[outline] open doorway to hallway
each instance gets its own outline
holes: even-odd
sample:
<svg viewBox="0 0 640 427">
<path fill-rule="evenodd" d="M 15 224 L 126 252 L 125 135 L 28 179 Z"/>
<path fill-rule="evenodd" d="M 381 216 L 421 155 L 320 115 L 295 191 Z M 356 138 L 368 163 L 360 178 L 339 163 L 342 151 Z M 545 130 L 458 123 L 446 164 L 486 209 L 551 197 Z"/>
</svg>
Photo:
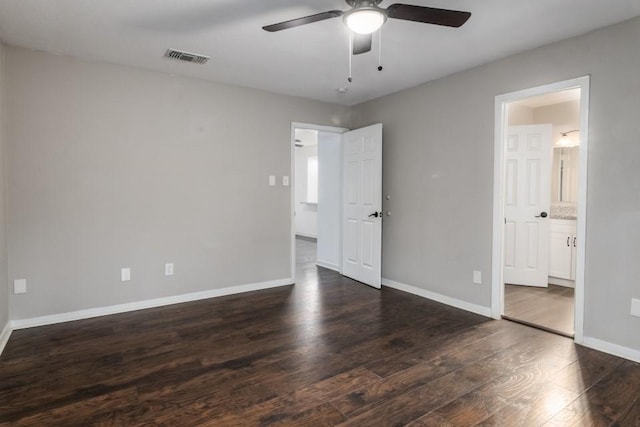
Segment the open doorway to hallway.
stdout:
<svg viewBox="0 0 640 427">
<path fill-rule="evenodd" d="M 298 204 L 314 205 L 310 198 L 316 191 L 308 186 L 317 180 L 317 254 L 316 265 L 337 271 L 346 276 L 377 289 L 381 289 L 382 242 L 382 122 L 349 131 L 345 129 L 324 126 L 292 123 L 292 177 L 296 177 L 295 149 L 304 147 L 304 141 L 295 135 L 298 130 L 316 130 L 317 134 L 317 178 L 306 178 L 306 187 L 301 188 L 304 200 L 296 202 L 295 191 L 292 191 L 291 277 L 296 277 L 296 215 Z M 316 169 L 312 164 L 316 162 L 306 156 L 306 174 Z"/>
<path fill-rule="evenodd" d="M 296 273 L 297 273 L 296 282 L 310 274 L 314 274 L 316 269 L 318 230 L 318 139 L 319 131 L 312 129 L 294 129 L 294 190 Z"/>
<path fill-rule="evenodd" d="M 295 129 L 294 154 L 294 161 L 295 175 L 294 177 L 295 229 L 296 238 L 304 238 L 317 242 L 318 204 L 318 131 L 309 129 Z"/>
<path fill-rule="evenodd" d="M 310 268 L 315 269 L 316 265 L 340 272 L 342 236 L 341 231 L 341 188 L 342 134 L 346 129 L 307 124 L 294 123 L 292 127 L 292 171 L 293 183 L 292 202 L 293 220 L 292 265 L 298 277 Z"/>
</svg>

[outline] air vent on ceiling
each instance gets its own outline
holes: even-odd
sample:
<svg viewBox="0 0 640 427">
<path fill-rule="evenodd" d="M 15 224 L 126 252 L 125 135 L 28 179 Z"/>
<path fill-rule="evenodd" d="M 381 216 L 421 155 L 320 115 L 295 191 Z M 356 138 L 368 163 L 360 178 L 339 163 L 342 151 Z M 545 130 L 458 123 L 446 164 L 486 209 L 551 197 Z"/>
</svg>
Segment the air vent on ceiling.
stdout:
<svg viewBox="0 0 640 427">
<path fill-rule="evenodd" d="M 172 49 L 168 49 L 164 56 L 170 58 L 179 60 L 187 62 L 190 62 L 198 64 L 203 64 L 207 62 L 211 57 L 203 55 Z"/>
</svg>

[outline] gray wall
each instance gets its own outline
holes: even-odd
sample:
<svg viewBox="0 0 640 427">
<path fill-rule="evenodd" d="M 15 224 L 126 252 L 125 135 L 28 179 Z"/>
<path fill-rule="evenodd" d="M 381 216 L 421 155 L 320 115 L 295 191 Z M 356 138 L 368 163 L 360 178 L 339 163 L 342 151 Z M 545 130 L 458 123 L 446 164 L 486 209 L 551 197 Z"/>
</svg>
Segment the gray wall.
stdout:
<svg viewBox="0 0 640 427">
<path fill-rule="evenodd" d="M 28 294 L 11 295 L 11 318 L 19 319 L 290 277 L 290 188 L 281 186 L 281 176 L 290 174 L 290 127 L 292 121 L 341 126 L 347 125 L 349 108 L 118 66 L 87 62 L 8 46 L 6 50 L 7 143 L 9 198 L 9 278 L 27 278 Z M 121 267 L 132 267 L 132 282 L 118 281 Z M 162 267 L 168 262 L 175 262 L 175 276 L 165 278 Z M 268 187 L 268 175 L 278 175 L 277 187 Z"/>
<path fill-rule="evenodd" d="M 0 334 L 8 322 L 9 318 L 9 290 L 7 264 L 6 237 L 6 175 L 5 136 L 5 127 L 4 123 L 5 105 L 4 101 L 5 81 L 5 70 L 4 51 L 5 47 L 0 42 Z"/>
<path fill-rule="evenodd" d="M 379 122 L 384 123 L 384 193 L 393 196 L 383 207 L 393 213 L 385 222 L 383 241 L 383 275 L 388 278 L 483 306 L 490 306 L 494 121 L 494 101 L 496 95 L 589 74 L 591 78 L 585 308 L 585 335 L 640 350 L 640 318 L 630 317 L 630 299 L 640 297 L 640 264 L 637 259 L 640 249 L 640 131 L 638 121 L 640 106 L 640 50 L 636 47 L 640 36 L 640 17 L 621 24 L 514 56 L 357 106 L 352 115 L 362 118 L 353 127 Z M 472 284 L 472 269 L 480 269 L 484 273 L 482 286 Z"/>
</svg>

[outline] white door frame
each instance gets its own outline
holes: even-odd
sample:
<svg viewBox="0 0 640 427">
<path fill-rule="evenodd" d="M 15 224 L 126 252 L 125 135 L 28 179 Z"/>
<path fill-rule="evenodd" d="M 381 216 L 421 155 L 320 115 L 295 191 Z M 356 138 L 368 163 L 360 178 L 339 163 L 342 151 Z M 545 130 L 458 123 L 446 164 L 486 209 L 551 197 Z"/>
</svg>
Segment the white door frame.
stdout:
<svg viewBox="0 0 640 427">
<path fill-rule="evenodd" d="M 590 76 L 585 76 L 500 95 L 495 97 L 494 178 L 493 234 L 492 251 L 492 277 L 491 314 L 493 318 L 498 319 L 504 314 L 504 289 L 503 274 L 504 252 L 504 152 L 507 124 L 507 104 L 516 101 L 535 96 L 576 88 L 581 88 L 580 109 L 580 131 L 578 189 L 577 224 L 577 246 L 575 296 L 575 342 L 581 344 L 584 339 L 584 282 L 585 274 L 587 185 L 589 114 L 589 98 Z"/>
<path fill-rule="evenodd" d="M 295 283 L 296 275 L 296 245 L 295 238 L 296 234 L 295 215 L 295 130 L 298 129 L 317 130 L 316 131 L 342 134 L 350 129 L 346 128 L 298 122 L 291 122 L 290 141 L 290 158 L 291 162 L 290 169 L 290 190 L 291 195 L 290 202 L 291 234 L 291 249 L 290 270 L 291 278 Z M 340 199 L 340 205 L 342 202 L 342 194 L 338 195 Z M 342 230 L 340 230 L 340 236 L 342 236 Z M 342 178 L 339 180 L 342 182 Z"/>
</svg>

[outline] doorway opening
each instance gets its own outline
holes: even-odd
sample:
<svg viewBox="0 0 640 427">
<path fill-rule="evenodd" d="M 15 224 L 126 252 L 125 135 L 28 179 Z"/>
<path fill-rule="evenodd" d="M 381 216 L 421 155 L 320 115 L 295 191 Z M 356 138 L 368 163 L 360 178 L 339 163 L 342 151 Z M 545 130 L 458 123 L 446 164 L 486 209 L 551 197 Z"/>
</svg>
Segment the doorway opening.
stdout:
<svg viewBox="0 0 640 427">
<path fill-rule="evenodd" d="M 308 274 L 317 265 L 341 272 L 341 231 L 340 224 L 342 204 L 341 195 L 342 135 L 348 129 L 301 123 L 293 123 L 291 132 L 292 162 L 292 244 L 291 277 L 296 278 L 296 274 Z"/>
<path fill-rule="evenodd" d="M 345 276 L 377 289 L 381 289 L 382 241 L 382 124 L 378 123 L 354 130 L 307 124 L 292 123 L 291 134 L 291 169 L 294 189 L 291 193 L 291 277 L 296 279 L 296 240 L 317 240 L 316 265 L 334 270 Z M 317 149 L 305 148 L 305 135 L 316 140 Z M 314 223 L 316 237 L 312 236 Z M 296 181 L 300 181 L 301 185 L 297 186 Z M 296 220 L 300 212 L 300 221 Z"/>
<path fill-rule="evenodd" d="M 502 317 L 582 341 L 586 195 L 588 124 L 588 89 L 589 77 L 582 77 L 496 97 L 496 130 L 494 192 L 494 226 L 492 304 L 492 314 L 494 318 Z"/>
</svg>

